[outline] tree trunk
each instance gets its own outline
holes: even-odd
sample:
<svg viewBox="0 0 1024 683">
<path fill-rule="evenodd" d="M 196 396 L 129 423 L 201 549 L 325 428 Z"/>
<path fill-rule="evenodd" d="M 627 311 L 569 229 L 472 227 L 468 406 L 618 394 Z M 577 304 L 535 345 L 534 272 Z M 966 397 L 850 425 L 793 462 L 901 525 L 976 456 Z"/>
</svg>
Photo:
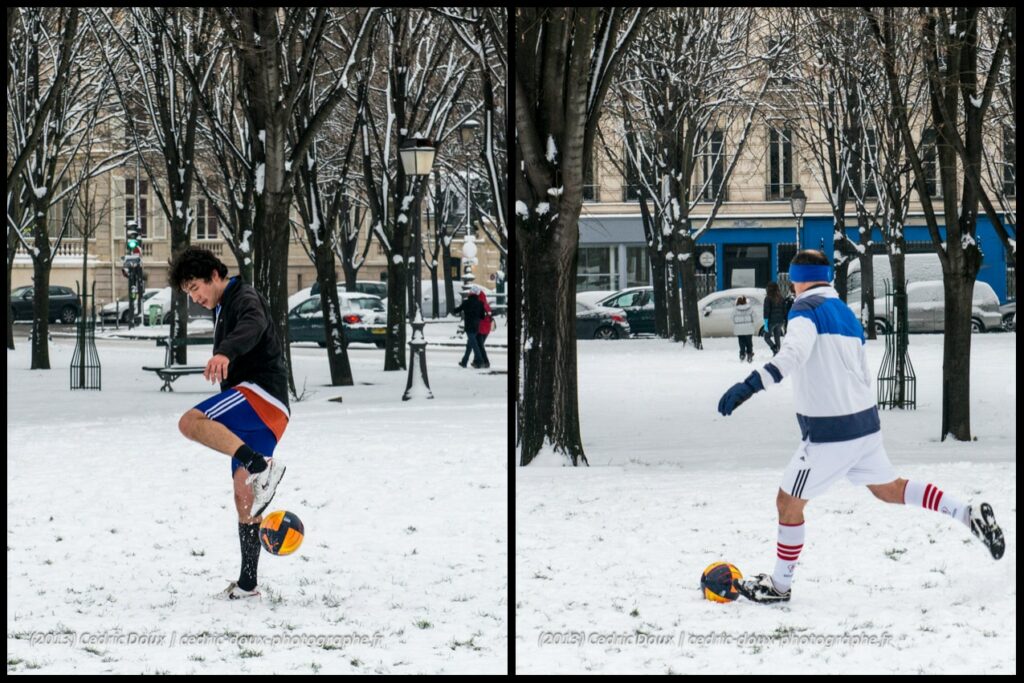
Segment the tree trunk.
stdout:
<svg viewBox="0 0 1024 683">
<path fill-rule="evenodd" d="M 321 234 L 316 237 L 314 255 L 318 281 L 321 283 L 320 295 L 321 309 L 324 313 L 324 322 L 325 342 L 328 353 L 329 368 L 331 377 L 331 386 L 352 386 L 354 382 L 347 352 L 347 341 L 344 336 L 344 328 L 338 296 L 334 254 L 321 226 Z"/>
<path fill-rule="evenodd" d="M 523 288 L 521 303 L 524 326 L 521 337 L 524 375 L 519 404 L 519 443 L 522 466 L 528 465 L 544 447 L 550 447 L 569 458 L 574 466 L 587 463 L 581 439 L 578 412 L 575 316 L 575 288 L 578 241 L 577 214 L 558 215 L 554 224 L 521 231 L 518 239 L 519 261 L 524 281 L 532 285 Z M 535 216 L 530 222 L 540 222 Z"/>
<path fill-rule="evenodd" d="M 34 293 L 33 298 L 33 320 L 31 369 L 51 369 L 48 353 L 48 331 L 50 303 L 48 294 L 50 271 L 50 263 L 40 256 L 33 259 L 33 269 L 34 273 L 33 282 Z M 37 240 L 36 248 L 42 253 L 49 254 L 49 246 L 47 238 L 45 247 Z"/>
<path fill-rule="evenodd" d="M 677 257 L 682 284 L 682 296 L 684 331 L 684 340 L 688 341 L 697 349 L 702 349 L 702 342 L 697 301 L 695 243 L 693 237 L 685 236 L 680 239 L 680 253 Z M 681 255 L 682 260 L 678 260 Z"/>
<path fill-rule="evenodd" d="M 446 301 L 446 310 L 450 316 L 455 306 L 454 302 L 454 288 L 449 265 L 451 257 L 451 251 L 450 242 L 447 238 L 442 241 L 442 250 L 443 260 L 442 264 L 444 280 L 444 286 Z"/>
<path fill-rule="evenodd" d="M 290 349 L 287 330 L 287 276 L 289 236 L 289 211 L 292 194 L 287 190 L 272 190 L 268 187 L 264 191 L 263 202 L 257 202 L 257 212 L 254 253 L 254 287 L 268 298 L 272 320 L 281 342 L 290 389 L 295 394 L 294 379 L 291 370 Z M 268 162 L 268 186 L 270 175 Z M 273 149 L 272 145 L 268 144 L 268 150 Z"/>
<path fill-rule="evenodd" d="M 392 260 L 387 264 L 388 280 L 388 302 L 387 307 L 389 332 L 386 336 L 385 361 L 384 371 L 406 370 L 406 311 L 405 304 L 407 296 L 406 287 L 407 270 L 404 262 L 396 263 Z"/>
<path fill-rule="evenodd" d="M 666 267 L 664 255 L 652 248 L 647 249 L 652 271 L 655 311 L 655 324 L 656 334 L 662 338 L 670 337 L 668 317 L 668 308 L 666 304 Z"/>
<path fill-rule="evenodd" d="M 974 280 L 965 273 L 948 273 L 945 291 L 945 315 L 943 357 L 942 434 L 942 441 L 948 436 L 960 441 L 971 441 L 969 391 L 972 301 Z"/>
<path fill-rule="evenodd" d="M 673 251 L 671 259 L 666 259 L 667 294 L 669 333 L 674 342 L 685 342 L 685 337 L 681 312 L 681 304 L 679 280 L 680 276 L 678 262 Z"/>
<path fill-rule="evenodd" d="M 6 284 L 7 298 L 9 303 L 12 289 L 12 276 L 14 257 L 16 252 L 17 238 L 12 236 L 9 232 L 8 239 L 7 258 L 6 271 L 7 275 Z M 15 350 L 13 331 L 13 322 L 14 316 L 8 304 L 7 329 L 7 346 L 9 350 Z"/>
<path fill-rule="evenodd" d="M 432 319 L 439 319 L 439 292 L 437 266 L 435 261 L 435 265 L 429 268 L 431 278 L 432 298 Z"/>
</svg>

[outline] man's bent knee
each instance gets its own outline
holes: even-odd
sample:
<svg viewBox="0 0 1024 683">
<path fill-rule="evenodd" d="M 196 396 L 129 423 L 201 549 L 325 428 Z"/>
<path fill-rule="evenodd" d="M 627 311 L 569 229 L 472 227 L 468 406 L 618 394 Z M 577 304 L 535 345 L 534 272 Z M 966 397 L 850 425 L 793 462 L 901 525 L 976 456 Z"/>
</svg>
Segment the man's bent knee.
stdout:
<svg viewBox="0 0 1024 683">
<path fill-rule="evenodd" d="M 802 518 L 802 513 L 807 501 L 787 494 L 780 488 L 777 498 L 777 507 L 781 523 L 798 523 Z"/>
<path fill-rule="evenodd" d="M 900 504 L 904 504 L 904 492 L 907 481 L 903 479 L 897 479 L 892 482 L 878 485 L 868 485 L 869 490 L 878 498 L 886 503 Z"/>
<path fill-rule="evenodd" d="M 179 420 L 179 431 L 186 437 L 192 439 L 193 432 L 196 422 L 201 419 L 208 419 L 201 411 L 194 409 L 189 409 Z"/>
</svg>

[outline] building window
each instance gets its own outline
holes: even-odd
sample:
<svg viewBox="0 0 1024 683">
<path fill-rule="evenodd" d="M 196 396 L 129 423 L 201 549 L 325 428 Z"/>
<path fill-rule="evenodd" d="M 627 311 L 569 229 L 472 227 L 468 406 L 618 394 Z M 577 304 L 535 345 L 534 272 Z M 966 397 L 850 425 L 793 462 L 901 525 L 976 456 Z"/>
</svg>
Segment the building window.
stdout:
<svg viewBox="0 0 1024 683">
<path fill-rule="evenodd" d="M 876 130 L 867 128 L 864 132 L 864 138 L 861 143 L 862 147 L 861 151 L 853 161 L 853 173 L 851 179 L 851 186 L 855 193 L 865 198 L 877 198 L 877 189 L 874 170 L 877 164 L 877 145 Z"/>
<path fill-rule="evenodd" d="M 930 197 L 941 197 L 941 183 L 938 171 L 937 152 L 937 137 L 935 129 L 927 128 L 922 132 L 920 157 L 922 162 L 926 189 Z"/>
<path fill-rule="evenodd" d="M 724 132 L 720 130 L 715 130 L 708 134 L 702 134 L 699 146 L 699 154 L 703 181 L 693 194 L 702 201 L 715 201 L 721 191 L 723 200 L 727 199 L 724 193 Z"/>
<path fill-rule="evenodd" d="M 135 203 L 136 199 L 135 179 L 125 179 L 125 226 L 133 221 L 137 221 L 137 229 L 140 237 L 144 239 L 149 238 L 148 189 L 148 180 L 138 180 L 138 195 L 139 209 L 137 218 Z"/>
<path fill-rule="evenodd" d="M 82 239 L 82 226 L 83 215 L 82 206 L 87 200 L 85 187 L 83 187 L 78 198 L 78 207 L 74 201 L 74 192 L 69 192 L 70 182 L 64 179 L 60 185 L 60 190 L 54 194 L 59 195 L 63 193 L 63 197 L 55 204 L 51 206 L 47 219 L 49 236 L 54 239 L 59 235 L 66 217 L 67 223 L 67 230 L 64 236 L 65 239 Z M 88 191 L 94 194 L 96 190 L 94 184 Z M 95 196 L 91 197 L 95 202 Z"/>
<path fill-rule="evenodd" d="M 642 178 L 651 179 L 651 164 L 650 159 L 643 157 L 643 150 L 637 150 L 637 154 L 641 155 L 640 162 L 640 171 L 635 165 L 628 149 L 624 147 L 624 158 L 626 162 L 627 173 L 626 182 L 623 193 L 623 201 L 638 201 L 644 189 Z"/>
<path fill-rule="evenodd" d="M 578 259 L 576 288 L 577 292 L 593 290 L 611 290 L 618 289 L 618 279 L 615 270 L 616 261 L 615 257 L 616 249 L 612 247 L 581 247 L 578 251 Z"/>
<path fill-rule="evenodd" d="M 767 42 L 768 54 L 777 55 L 775 70 L 775 74 L 770 76 L 768 87 L 771 90 L 778 90 L 787 88 L 793 84 L 793 80 L 789 77 L 794 69 L 793 50 L 779 46 L 788 39 L 785 35 L 777 38 L 769 38 Z"/>
<path fill-rule="evenodd" d="M 204 199 L 198 199 L 196 203 L 195 224 L 196 222 L 196 240 L 215 240 L 218 234 L 219 224 L 217 214 L 211 203 Z"/>
<path fill-rule="evenodd" d="M 589 163 L 584 167 L 583 201 L 597 201 L 598 192 L 594 176 L 594 167 L 595 163 L 592 154 Z"/>
<path fill-rule="evenodd" d="M 1003 173 L 1003 195 L 1010 197 L 1015 197 L 1016 180 L 1015 179 L 1015 131 L 1008 128 L 1004 128 L 1003 133 L 1003 161 L 1002 165 Z"/>
<path fill-rule="evenodd" d="M 641 286 L 645 286 L 651 283 L 650 270 L 650 264 L 646 246 L 628 246 L 626 249 L 626 287 Z"/>
<path fill-rule="evenodd" d="M 780 200 L 787 199 L 793 188 L 793 155 L 791 130 L 786 129 L 769 128 L 769 183 L 766 187 L 766 200 Z"/>
</svg>

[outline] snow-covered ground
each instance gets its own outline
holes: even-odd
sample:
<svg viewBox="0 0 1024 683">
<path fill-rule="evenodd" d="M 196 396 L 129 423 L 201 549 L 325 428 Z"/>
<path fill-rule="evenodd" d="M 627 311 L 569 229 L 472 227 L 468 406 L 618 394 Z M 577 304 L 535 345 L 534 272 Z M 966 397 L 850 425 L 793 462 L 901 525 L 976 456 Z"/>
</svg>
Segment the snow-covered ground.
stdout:
<svg viewBox="0 0 1024 683">
<path fill-rule="evenodd" d="M 179 378 L 172 393 L 159 392 L 160 381 L 140 366 L 161 364 L 164 352 L 150 341 L 104 340 L 97 342 L 104 372 L 102 392 L 68 391 L 73 339 L 55 338 L 51 345 L 51 371 L 29 371 L 29 346 L 19 329 L 16 351 L 8 352 L 7 513 L 7 644 L 9 673 L 397 673 L 505 673 L 507 669 L 507 356 L 503 350 L 491 351 L 492 372 L 458 368 L 459 349 L 429 349 L 427 362 L 435 400 L 401 401 L 407 372 L 383 373 L 383 352 L 371 347 L 350 349 L 356 387 L 330 387 L 324 349 L 293 345 L 296 383 L 306 400 L 292 403 L 292 420 L 276 453 L 289 467 L 271 509 L 289 509 L 303 520 L 307 537 L 298 552 L 288 557 L 261 556 L 259 577 L 266 594 L 261 601 L 221 602 L 210 599 L 239 574 L 239 545 L 228 458 L 184 439 L 176 429 L 179 415 L 215 392 L 199 375 Z M 192 347 L 190 362 L 205 363 L 210 347 Z"/>
<path fill-rule="evenodd" d="M 722 392 L 749 374 L 751 366 L 739 363 L 736 339 L 709 339 L 703 352 L 657 339 L 578 343 L 582 434 L 591 468 L 516 468 L 516 672 L 617 673 L 1016 673 L 1016 460 L 1016 334 L 992 334 L 972 337 L 971 416 L 975 443 L 940 442 L 942 335 L 912 335 L 910 353 L 917 376 L 917 411 L 882 411 L 882 428 L 889 457 L 902 477 L 929 482 L 968 500 L 991 502 L 1006 536 L 1007 554 L 998 562 L 959 524 L 938 513 L 879 503 L 867 490 L 844 481 L 806 507 L 806 542 L 794 578 L 792 602 L 768 607 L 743 600 L 721 605 L 704 600 L 698 588 L 701 571 L 715 560 L 733 562 L 746 576 L 774 569 L 776 533 L 775 497 L 780 477 L 800 438 L 788 383 L 756 395 L 726 418 L 715 411 Z M 884 344 L 868 341 L 870 365 L 879 367 Z M 755 364 L 766 362 L 771 353 L 755 339 Z"/>
</svg>

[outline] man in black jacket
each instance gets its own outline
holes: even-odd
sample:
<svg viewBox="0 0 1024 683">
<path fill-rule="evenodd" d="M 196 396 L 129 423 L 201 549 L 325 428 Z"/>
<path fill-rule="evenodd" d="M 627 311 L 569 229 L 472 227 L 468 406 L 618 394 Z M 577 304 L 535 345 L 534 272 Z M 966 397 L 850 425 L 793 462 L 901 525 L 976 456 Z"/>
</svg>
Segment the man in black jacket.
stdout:
<svg viewBox="0 0 1024 683">
<path fill-rule="evenodd" d="M 270 502 L 285 471 L 284 465 L 271 458 L 290 418 L 285 367 L 281 345 L 266 302 L 256 290 L 236 277 L 227 278 L 227 267 L 208 250 L 188 248 L 173 261 L 170 273 L 171 286 L 184 290 L 196 303 L 215 311 L 214 354 L 205 367 L 204 378 L 220 385 L 221 392 L 186 412 L 179 421 L 179 429 L 186 437 L 232 457 L 235 505 L 238 514 L 242 561 L 239 581 L 230 584 L 220 597 L 231 599 L 260 596 L 256 586 L 260 545 L 258 536 L 261 514 Z"/>
<path fill-rule="evenodd" d="M 467 288 L 462 291 L 463 302 L 453 312 L 462 313 L 467 340 L 466 350 L 462 359 L 459 364 L 462 367 L 466 367 L 471 351 L 474 357 L 473 368 L 490 367 L 484 363 L 478 338 L 478 330 L 480 322 L 484 318 L 485 311 L 482 303 L 479 298 L 473 295 L 472 290 Z"/>
</svg>

